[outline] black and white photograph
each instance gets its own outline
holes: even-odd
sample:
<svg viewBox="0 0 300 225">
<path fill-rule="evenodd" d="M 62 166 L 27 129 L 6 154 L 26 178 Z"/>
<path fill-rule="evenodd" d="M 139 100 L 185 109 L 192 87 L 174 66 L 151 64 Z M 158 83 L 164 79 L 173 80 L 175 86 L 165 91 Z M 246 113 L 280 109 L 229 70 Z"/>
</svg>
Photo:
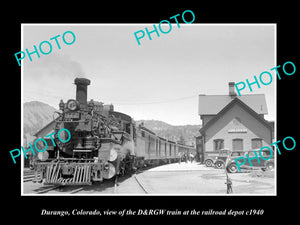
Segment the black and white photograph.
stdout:
<svg viewBox="0 0 300 225">
<path fill-rule="evenodd" d="M 166 23 L 157 25 L 137 24 L 22 24 L 22 44 L 26 54 L 20 54 L 22 66 L 23 147 L 26 153 L 22 158 L 22 194 L 27 195 L 227 195 L 276 195 L 276 153 L 271 146 L 276 138 L 274 130 L 276 123 L 276 80 L 269 76 L 276 64 L 276 24 L 172 24 Z M 138 39 L 140 34 L 146 33 L 145 37 Z M 269 70 L 269 74 L 261 73 Z"/>
<path fill-rule="evenodd" d="M 297 201 L 296 195 L 299 154 L 297 148 L 297 89 L 296 7 L 290 3 L 274 3 L 266 6 L 252 2 L 204 4 L 200 2 L 195 6 L 179 6 L 174 2 L 164 7 L 160 4 L 145 2 L 134 5 L 128 2 L 108 7 L 101 2 L 34 3 L 26 2 L 24 7 L 19 3 L 5 8 L 8 12 L 3 15 L 3 51 L 5 71 L 2 78 L 3 152 L 2 180 L 4 205 L 3 220 L 12 222 L 21 217 L 24 223 L 37 224 L 174 224 L 250 224 L 273 223 L 280 219 L 297 221 L 298 207 L 290 204 Z"/>
</svg>

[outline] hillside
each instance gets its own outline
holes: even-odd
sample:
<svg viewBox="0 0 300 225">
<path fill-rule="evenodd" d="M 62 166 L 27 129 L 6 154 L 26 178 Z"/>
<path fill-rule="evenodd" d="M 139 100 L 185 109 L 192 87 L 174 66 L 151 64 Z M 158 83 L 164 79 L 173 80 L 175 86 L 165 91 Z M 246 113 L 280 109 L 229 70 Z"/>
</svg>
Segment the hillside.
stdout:
<svg viewBox="0 0 300 225">
<path fill-rule="evenodd" d="M 164 122 L 156 120 L 138 120 L 140 121 L 136 121 L 137 125 L 144 122 L 144 126 L 149 129 L 156 133 L 157 135 L 165 138 L 171 140 L 183 142 L 189 145 L 193 145 L 194 142 L 195 144 L 195 136 L 199 136 L 199 130 L 201 127 L 201 125 L 183 125 L 177 126 L 168 124 Z"/>
<path fill-rule="evenodd" d="M 34 137 L 33 136 L 36 132 L 53 120 L 53 114 L 57 109 L 47 104 L 37 101 L 28 102 L 24 103 L 24 107 L 23 114 L 24 118 L 23 123 L 24 134 L 27 138 L 27 141 L 32 141 Z M 176 126 L 168 124 L 162 121 L 154 120 L 140 120 L 135 122 L 137 125 L 143 122 L 145 127 L 151 130 L 160 136 L 170 140 L 179 141 L 186 143 L 184 144 L 192 145 L 195 141 L 195 136 L 199 135 L 200 125 L 188 125 Z"/>
<path fill-rule="evenodd" d="M 26 136 L 27 140 L 28 141 L 32 141 L 33 137 L 34 134 L 43 127 L 53 120 L 53 113 L 57 110 L 53 107 L 47 104 L 37 101 L 30 101 L 32 102 L 27 102 L 23 104 L 23 126 L 24 136 Z"/>
</svg>

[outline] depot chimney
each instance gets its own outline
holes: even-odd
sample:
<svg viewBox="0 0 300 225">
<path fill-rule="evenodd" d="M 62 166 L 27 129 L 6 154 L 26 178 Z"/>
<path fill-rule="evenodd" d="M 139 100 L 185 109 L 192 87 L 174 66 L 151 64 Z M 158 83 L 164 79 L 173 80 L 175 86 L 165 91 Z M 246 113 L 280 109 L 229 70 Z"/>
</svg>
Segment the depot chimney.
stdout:
<svg viewBox="0 0 300 225">
<path fill-rule="evenodd" d="M 75 78 L 74 82 L 76 86 L 76 100 L 80 103 L 80 107 L 83 108 L 87 108 L 87 86 L 90 85 L 90 80 L 85 78 Z"/>
<path fill-rule="evenodd" d="M 229 85 L 229 96 L 233 98 L 234 96 L 235 98 L 237 94 L 235 92 L 235 82 L 230 82 L 228 83 Z"/>
</svg>

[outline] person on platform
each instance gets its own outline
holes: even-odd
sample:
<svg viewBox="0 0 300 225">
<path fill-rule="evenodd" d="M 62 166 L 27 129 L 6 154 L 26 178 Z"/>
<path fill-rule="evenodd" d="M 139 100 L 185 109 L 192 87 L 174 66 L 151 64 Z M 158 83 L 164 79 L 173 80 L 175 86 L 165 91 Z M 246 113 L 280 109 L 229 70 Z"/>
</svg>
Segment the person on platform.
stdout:
<svg viewBox="0 0 300 225">
<path fill-rule="evenodd" d="M 193 153 L 190 153 L 190 162 L 192 163 L 194 161 L 194 157 Z"/>
<path fill-rule="evenodd" d="M 229 177 L 227 173 L 227 171 L 225 171 L 226 175 L 226 180 L 225 184 L 227 185 L 227 194 L 229 194 L 233 193 L 232 185 L 232 181 Z"/>
<path fill-rule="evenodd" d="M 184 153 L 183 156 L 183 162 L 184 160 L 187 164 L 188 160 L 188 157 L 186 153 Z"/>
<path fill-rule="evenodd" d="M 182 159 L 182 155 L 180 151 L 178 154 L 178 158 L 179 156 L 178 160 L 179 160 L 178 163 L 180 164 Z"/>
</svg>

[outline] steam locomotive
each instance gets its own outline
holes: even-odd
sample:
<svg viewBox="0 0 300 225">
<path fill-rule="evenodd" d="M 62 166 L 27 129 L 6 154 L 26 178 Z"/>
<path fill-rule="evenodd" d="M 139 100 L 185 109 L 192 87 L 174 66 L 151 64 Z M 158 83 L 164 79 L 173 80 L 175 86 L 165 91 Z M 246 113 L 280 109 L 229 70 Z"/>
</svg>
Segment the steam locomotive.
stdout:
<svg viewBox="0 0 300 225">
<path fill-rule="evenodd" d="M 60 111 L 56 117 L 54 124 L 55 136 L 50 138 L 45 138 L 49 147 L 43 152 L 39 152 L 34 161 L 34 165 L 35 177 L 32 182 L 42 182 L 46 184 L 73 185 L 90 185 L 94 182 L 98 182 L 104 179 L 110 179 L 118 175 L 123 175 L 127 173 L 149 165 L 159 165 L 163 163 L 168 163 L 175 162 L 179 159 L 178 152 L 194 150 L 193 147 L 184 145 L 164 139 L 142 125 L 136 126 L 134 121 L 130 116 L 123 113 L 114 111 L 113 105 L 105 105 L 101 102 L 97 102 L 92 100 L 87 101 L 87 88 L 90 84 L 90 80 L 83 78 L 76 78 L 74 82 L 76 86 L 76 99 L 71 99 L 64 103 L 62 99 L 59 104 Z M 57 134 L 60 129 L 67 129 L 71 135 L 70 141 L 64 143 L 58 138 Z M 67 133 L 61 132 L 60 137 L 65 140 L 69 138 L 63 137 Z"/>
</svg>

